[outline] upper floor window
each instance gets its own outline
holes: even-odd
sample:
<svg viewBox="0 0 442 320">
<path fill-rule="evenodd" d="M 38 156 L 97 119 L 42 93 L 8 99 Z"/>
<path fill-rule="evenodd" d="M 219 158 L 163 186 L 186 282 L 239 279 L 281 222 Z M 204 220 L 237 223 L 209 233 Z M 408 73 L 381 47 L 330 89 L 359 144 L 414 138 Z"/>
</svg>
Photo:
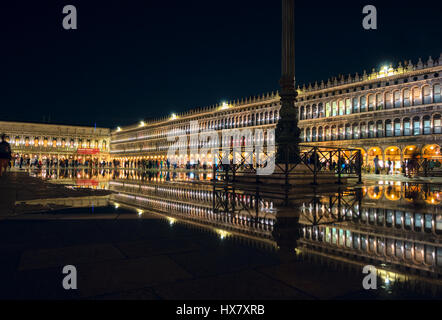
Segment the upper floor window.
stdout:
<svg viewBox="0 0 442 320">
<path fill-rule="evenodd" d="M 344 102 L 345 101 L 341 100 L 339 102 L 339 115 L 344 115 L 345 113 L 345 109 Z"/>
<path fill-rule="evenodd" d="M 367 137 L 371 138 L 375 138 L 375 126 L 373 122 L 371 122 L 372 123 L 369 123 L 368 128 L 369 136 Z"/>
<path fill-rule="evenodd" d="M 409 89 L 405 89 L 403 92 L 403 103 L 404 107 L 406 107 L 410 106 L 410 91 Z"/>
<path fill-rule="evenodd" d="M 355 96 L 352 100 L 353 102 L 353 113 L 357 113 L 358 111 L 359 106 L 358 102 L 358 98 L 356 97 Z"/>
<path fill-rule="evenodd" d="M 393 128 L 391 120 L 386 120 L 385 125 L 385 133 L 386 137 L 392 137 L 393 135 Z"/>
<path fill-rule="evenodd" d="M 403 120 L 403 134 L 404 136 L 408 136 L 411 135 L 410 119 L 408 118 L 407 118 Z"/>
<path fill-rule="evenodd" d="M 431 134 L 431 121 L 430 116 L 425 116 L 423 119 L 423 133 L 424 135 Z"/>
<path fill-rule="evenodd" d="M 397 136 L 401 136 L 401 124 L 399 119 L 396 119 L 394 123 L 394 135 Z"/>
<path fill-rule="evenodd" d="M 332 115 L 331 110 L 331 106 L 330 102 L 327 102 L 326 105 L 326 117 L 330 117 Z"/>
<path fill-rule="evenodd" d="M 351 114 L 351 101 L 348 97 L 345 101 L 345 103 L 346 115 L 347 115 Z"/>
<path fill-rule="evenodd" d="M 362 139 L 367 137 L 367 127 L 365 123 L 362 123 L 361 125 L 360 132 L 360 136 Z"/>
<path fill-rule="evenodd" d="M 435 115 L 433 119 L 433 125 L 434 133 L 442 133 L 441 120 L 441 115 Z"/>
<path fill-rule="evenodd" d="M 382 110 L 384 108 L 384 104 L 383 97 L 382 93 L 377 93 L 376 96 L 376 110 Z"/>
<path fill-rule="evenodd" d="M 338 115 L 338 111 L 337 102 L 335 101 L 333 101 L 332 106 L 332 116 L 336 116 Z"/>
<path fill-rule="evenodd" d="M 361 98 L 360 105 L 360 112 L 366 112 L 367 110 L 366 111 L 367 105 L 367 100 L 366 96 L 362 96 Z"/>
<path fill-rule="evenodd" d="M 318 108 L 319 117 L 322 118 L 324 117 L 324 107 L 322 103 L 319 103 Z"/>
<path fill-rule="evenodd" d="M 436 84 L 433 89 L 434 103 L 437 103 L 442 101 L 441 94 L 441 86 L 440 84 Z"/>
<path fill-rule="evenodd" d="M 371 94 L 373 95 L 369 95 L 368 100 L 368 111 L 372 111 L 375 110 L 375 95 Z"/>
<path fill-rule="evenodd" d="M 345 136 L 344 127 L 341 125 L 339 128 L 339 140 L 344 140 Z"/>
<path fill-rule="evenodd" d="M 428 104 L 431 103 L 431 91 L 429 86 L 424 86 L 423 91 L 423 102 L 424 104 Z"/>
<path fill-rule="evenodd" d="M 392 102 L 392 94 L 389 92 L 388 91 L 385 95 L 385 109 L 391 109 L 393 105 Z"/>
<path fill-rule="evenodd" d="M 379 138 L 384 136 L 384 132 L 383 125 L 382 121 L 378 121 L 376 125 L 376 136 Z"/>
<path fill-rule="evenodd" d="M 420 119 L 417 117 L 416 116 L 413 120 L 413 135 L 420 135 Z"/>
<path fill-rule="evenodd" d="M 359 128 L 358 124 L 353 124 L 352 137 L 354 139 L 359 139 Z"/>
<path fill-rule="evenodd" d="M 413 105 L 420 105 L 422 104 L 421 97 L 421 92 L 420 88 L 413 88 L 412 92 L 413 96 Z"/>
<path fill-rule="evenodd" d="M 400 108 L 401 106 L 401 96 L 400 91 L 395 91 L 393 95 L 394 103 L 394 108 Z"/>
</svg>

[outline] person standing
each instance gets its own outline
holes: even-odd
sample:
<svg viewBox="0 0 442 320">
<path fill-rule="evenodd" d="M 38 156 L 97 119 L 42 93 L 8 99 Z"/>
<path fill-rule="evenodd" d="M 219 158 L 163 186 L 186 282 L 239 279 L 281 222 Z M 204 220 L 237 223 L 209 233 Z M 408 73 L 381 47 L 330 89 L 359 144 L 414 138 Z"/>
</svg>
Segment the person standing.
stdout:
<svg viewBox="0 0 442 320">
<path fill-rule="evenodd" d="M 379 158 L 377 154 L 375 158 L 374 158 L 375 174 L 379 174 Z"/>
<path fill-rule="evenodd" d="M 9 165 L 11 158 L 11 149 L 10 144 L 6 141 L 6 137 L 4 133 L 1 137 L 0 148 L 0 176 L 3 176 L 3 171 L 7 172 L 6 171 Z"/>
</svg>

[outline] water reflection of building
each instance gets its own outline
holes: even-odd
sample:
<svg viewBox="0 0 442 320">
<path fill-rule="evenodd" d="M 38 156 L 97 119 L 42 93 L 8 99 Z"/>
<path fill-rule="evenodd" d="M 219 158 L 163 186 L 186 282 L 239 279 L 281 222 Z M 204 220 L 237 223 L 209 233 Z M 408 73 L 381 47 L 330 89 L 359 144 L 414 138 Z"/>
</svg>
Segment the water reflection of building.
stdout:
<svg viewBox="0 0 442 320">
<path fill-rule="evenodd" d="M 326 260 L 334 260 L 357 267 L 368 264 L 375 264 L 383 278 L 388 277 L 388 281 L 412 279 L 441 286 L 442 264 L 442 246 L 439 241 L 442 231 L 442 217 L 439 204 L 424 201 L 426 192 L 435 195 L 436 190 L 417 189 L 420 194 L 418 204 L 411 202 L 403 195 L 407 188 L 400 189 L 400 198 L 403 202 L 388 197 L 374 198 L 369 192 L 348 190 L 326 196 L 320 195 L 305 200 L 298 207 L 282 208 L 272 199 L 263 202 L 259 209 L 259 214 L 255 216 L 253 196 L 238 190 L 231 196 L 238 210 L 234 212 L 226 212 L 214 211 L 214 194 L 210 183 L 194 184 L 185 180 L 173 183 L 162 180 L 144 180 L 117 179 L 110 182 L 110 189 L 116 192 L 110 198 L 118 205 L 128 205 L 145 212 L 153 212 L 161 215 L 172 222 L 181 221 L 214 230 L 222 237 L 230 236 L 244 238 L 248 241 L 263 242 L 267 248 L 287 248 L 293 252 L 319 256 Z"/>
<path fill-rule="evenodd" d="M 373 165 L 373 159 L 378 156 L 382 164 L 390 159 L 398 170 L 401 166 L 400 162 L 411 158 L 415 154 L 421 157 L 436 159 L 442 159 L 440 153 L 440 136 L 442 132 L 442 102 L 441 87 L 442 55 L 437 60 L 429 59 L 425 62 L 399 64 L 396 68 L 387 66 L 378 71 L 330 79 L 325 82 L 310 84 L 298 89 L 299 124 L 304 142 L 324 146 L 337 146 L 361 149 L 367 165 Z M 123 165 L 129 167 L 138 167 L 140 161 L 147 160 L 156 162 L 165 160 L 171 142 L 167 140 L 167 133 L 172 131 L 178 134 L 180 130 L 186 134 L 190 133 L 190 121 L 198 121 L 199 130 L 231 130 L 236 128 L 265 129 L 274 129 L 279 118 L 280 98 L 278 94 L 272 93 L 193 110 L 180 114 L 117 129 L 111 133 L 111 155 Z M 199 155 L 197 151 L 177 159 L 179 163 L 211 162 L 211 156 Z M 250 142 L 239 139 L 233 142 L 239 145 Z"/>
<path fill-rule="evenodd" d="M 6 134 L 7 139 L 11 145 L 13 157 L 18 160 L 22 157 L 25 161 L 37 159 L 43 161 L 47 159 L 52 160 L 76 160 L 82 163 L 88 160 L 99 161 L 109 161 L 110 130 L 105 128 L 98 128 L 81 126 L 61 125 L 37 123 L 9 122 L 0 121 L 0 132 Z"/>
<path fill-rule="evenodd" d="M 76 169 L 60 168 L 58 169 L 44 169 L 40 171 L 36 172 L 31 171 L 30 174 L 32 176 L 36 176 L 44 180 L 50 180 L 51 183 L 75 186 L 75 188 L 85 188 L 105 190 L 109 189 L 109 181 L 111 173 L 109 170 L 99 169 Z"/>
</svg>

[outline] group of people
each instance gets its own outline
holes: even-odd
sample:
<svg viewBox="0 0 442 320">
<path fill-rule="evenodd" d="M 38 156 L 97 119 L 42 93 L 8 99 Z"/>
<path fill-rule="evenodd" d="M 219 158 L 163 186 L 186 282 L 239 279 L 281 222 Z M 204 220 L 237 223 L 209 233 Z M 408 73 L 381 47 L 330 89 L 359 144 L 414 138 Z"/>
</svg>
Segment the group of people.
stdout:
<svg viewBox="0 0 442 320">
<path fill-rule="evenodd" d="M 436 168 L 442 167 L 440 161 L 432 159 L 433 160 L 424 159 L 420 162 L 416 155 L 412 157 L 401 162 L 401 173 L 405 176 L 410 176 L 417 174 L 420 170 L 425 173 L 432 172 Z M 375 174 L 380 174 L 383 169 L 386 174 L 395 174 L 395 162 L 389 158 L 386 162 L 384 167 L 381 166 L 379 157 L 376 155 L 373 161 L 374 165 Z"/>
<path fill-rule="evenodd" d="M 10 164 L 11 156 L 11 149 L 10 144 L 6 141 L 6 137 L 3 133 L 1 137 L 0 148 L 0 176 L 2 176 L 7 169 Z"/>
</svg>

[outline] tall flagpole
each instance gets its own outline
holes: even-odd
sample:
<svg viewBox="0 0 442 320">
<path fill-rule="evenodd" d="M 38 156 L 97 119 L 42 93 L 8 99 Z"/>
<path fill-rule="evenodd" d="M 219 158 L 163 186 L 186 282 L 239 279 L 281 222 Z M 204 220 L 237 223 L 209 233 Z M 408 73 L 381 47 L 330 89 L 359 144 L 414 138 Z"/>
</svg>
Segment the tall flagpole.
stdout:
<svg viewBox="0 0 442 320">
<path fill-rule="evenodd" d="M 278 148 L 276 163 L 293 163 L 297 162 L 296 154 L 299 154 L 300 130 L 298 127 L 298 110 L 295 105 L 297 94 L 295 87 L 295 26 L 294 22 L 295 18 L 295 7 L 294 0 L 282 0 L 282 73 L 280 81 L 281 93 L 280 91 L 281 105 L 279 114 L 280 116 L 276 129 L 276 141 Z"/>
</svg>

